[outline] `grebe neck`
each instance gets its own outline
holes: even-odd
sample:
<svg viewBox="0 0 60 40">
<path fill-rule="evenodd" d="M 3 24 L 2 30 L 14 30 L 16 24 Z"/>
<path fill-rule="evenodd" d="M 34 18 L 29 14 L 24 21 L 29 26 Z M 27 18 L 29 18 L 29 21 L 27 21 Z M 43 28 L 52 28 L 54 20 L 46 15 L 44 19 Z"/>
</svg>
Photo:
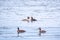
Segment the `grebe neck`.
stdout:
<svg viewBox="0 0 60 40">
<path fill-rule="evenodd" d="M 19 30 L 19 26 L 17 29 Z"/>
</svg>

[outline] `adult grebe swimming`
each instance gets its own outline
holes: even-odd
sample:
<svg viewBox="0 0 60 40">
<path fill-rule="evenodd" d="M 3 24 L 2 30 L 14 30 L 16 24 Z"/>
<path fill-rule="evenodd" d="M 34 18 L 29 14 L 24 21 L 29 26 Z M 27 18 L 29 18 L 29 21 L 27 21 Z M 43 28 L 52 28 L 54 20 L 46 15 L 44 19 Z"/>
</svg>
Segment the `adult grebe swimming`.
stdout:
<svg viewBox="0 0 60 40">
<path fill-rule="evenodd" d="M 19 37 L 19 33 L 23 33 L 27 31 L 23 30 L 19 29 L 19 28 L 18 26 L 17 31 Z"/>
<path fill-rule="evenodd" d="M 31 18 L 31 22 L 36 21 L 38 21 L 32 17 Z"/>
<path fill-rule="evenodd" d="M 46 31 L 41 29 L 40 27 L 39 29 L 39 35 L 41 35 L 41 33 L 46 33 Z"/>
<path fill-rule="evenodd" d="M 22 21 L 28 21 L 26 22 L 32 21 L 30 22 L 37 21 L 37 20 L 32 17 L 27 17 L 27 19 L 23 19 Z"/>
<path fill-rule="evenodd" d="M 22 21 L 26 21 L 29 22 L 30 17 L 27 17 L 27 19 L 23 19 Z"/>
</svg>

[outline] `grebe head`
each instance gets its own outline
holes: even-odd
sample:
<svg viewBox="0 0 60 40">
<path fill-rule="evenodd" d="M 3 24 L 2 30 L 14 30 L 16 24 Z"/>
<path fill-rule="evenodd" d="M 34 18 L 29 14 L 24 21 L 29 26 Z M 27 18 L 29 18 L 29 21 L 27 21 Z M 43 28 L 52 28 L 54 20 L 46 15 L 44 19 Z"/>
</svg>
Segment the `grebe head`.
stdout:
<svg viewBox="0 0 60 40">
<path fill-rule="evenodd" d="M 19 26 L 17 29 L 19 30 Z"/>
<path fill-rule="evenodd" d="M 27 17 L 28 20 L 30 17 Z"/>
<path fill-rule="evenodd" d="M 39 29 L 40 30 L 41 30 L 40 26 Z"/>
</svg>

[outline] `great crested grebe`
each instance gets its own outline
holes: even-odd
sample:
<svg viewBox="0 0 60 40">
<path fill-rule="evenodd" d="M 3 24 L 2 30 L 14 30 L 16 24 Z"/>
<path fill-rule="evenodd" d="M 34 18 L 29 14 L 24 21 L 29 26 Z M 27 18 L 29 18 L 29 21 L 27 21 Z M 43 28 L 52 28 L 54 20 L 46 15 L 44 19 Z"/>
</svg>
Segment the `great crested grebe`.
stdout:
<svg viewBox="0 0 60 40">
<path fill-rule="evenodd" d="M 30 22 L 37 21 L 37 20 L 32 17 L 27 17 L 27 19 L 23 19 L 22 21 L 28 21 L 26 22 L 32 21 Z"/>
<path fill-rule="evenodd" d="M 30 17 L 27 17 L 27 19 L 23 19 L 22 21 L 26 21 L 29 22 Z"/>
<path fill-rule="evenodd" d="M 46 33 L 46 31 L 41 29 L 40 27 L 39 29 L 39 35 L 41 35 L 41 33 Z"/>
<path fill-rule="evenodd" d="M 17 31 L 19 37 L 19 33 L 23 33 L 27 31 L 23 30 L 19 29 L 19 28 L 18 26 Z"/>
<path fill-rule="evenodd" d="M 38 21 L 32 17 L 31 18 L 31 22 L 36 21 Z"/>
</svg>

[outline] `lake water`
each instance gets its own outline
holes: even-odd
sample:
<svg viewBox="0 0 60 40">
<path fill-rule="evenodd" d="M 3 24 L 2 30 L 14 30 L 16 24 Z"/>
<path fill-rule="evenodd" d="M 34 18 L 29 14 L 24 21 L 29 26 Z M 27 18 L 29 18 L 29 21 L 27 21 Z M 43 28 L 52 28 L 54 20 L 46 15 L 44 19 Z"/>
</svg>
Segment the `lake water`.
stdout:
<svg viewBox="0 0 60 40">
<path fill-rule="evenodd" d="M 0 0 L 0 40 L 60 40 L 60 0 Z M 34 22 L 28 22 L 30 23 L 22 21 L 21 20 L 23 19 L 29 17 L 27 16 L 31 17 L 31 16 L 35 18 L 36 19 L 38 20 Z M 17 32 L 17 27 L 20 27 L 18 28 L 23 29 L 27 31 L 24 33 L 19 34 L 19 38 L 17 35 L 18 35 Z M 40 27 L 45 30 L 46 30 L 46 33 L 42 34 L 40 35 L 42 36 L 37 35 L 39 34 L 38 29 Z"/>
</svg>

